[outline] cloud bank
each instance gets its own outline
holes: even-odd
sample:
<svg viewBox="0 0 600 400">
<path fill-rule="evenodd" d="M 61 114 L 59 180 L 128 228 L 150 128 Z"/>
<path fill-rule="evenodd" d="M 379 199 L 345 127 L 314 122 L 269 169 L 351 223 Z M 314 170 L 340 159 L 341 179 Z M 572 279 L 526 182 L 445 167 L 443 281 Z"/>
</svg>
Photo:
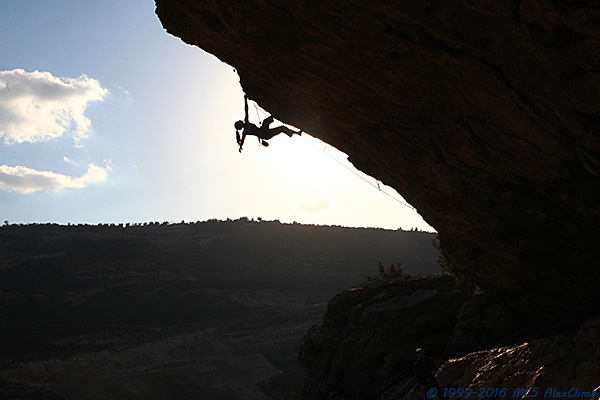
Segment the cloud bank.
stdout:
<svg viewBox="0 0 600 400">
<path fill-rule="evenodd" d="M 5 144 L 46 141 L 70 133 L 76 141 L 86 137 L 91 128 L 90 120 L 84 115 L 88 102 L 102 100 L 109 91 L 101 87 L 100 83 L 96 80 L 83 75 L 77 79 L 56 77 L 48 72 L 27 72 L 21 69 L 0 71 L 0 138 L 4 139 Z"/>
<path fill-rule="evenodd" d="M 89 164 L 87 171 L 83 176 L 76 178 L 48 171 L 40 171 L 22 166 L 17 166 L 13 167 L 5 165 L 0 165 L 0 189 L 10 192 L 15 192 L 25 194 L 42 190 L 45 191 L 57 191 L 68 188 L 81 188 L 95 182 L 105 181 L 110 170 L 110 166 L 100 167 L 94 164 Z"/>
</svg>

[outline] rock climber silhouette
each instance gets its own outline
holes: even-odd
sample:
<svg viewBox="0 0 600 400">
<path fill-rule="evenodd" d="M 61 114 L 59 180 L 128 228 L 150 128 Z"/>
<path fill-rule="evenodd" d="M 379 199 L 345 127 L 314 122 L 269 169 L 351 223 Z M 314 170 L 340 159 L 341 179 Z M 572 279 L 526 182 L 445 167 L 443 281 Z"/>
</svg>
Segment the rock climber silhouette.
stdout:
<svg viewBox="0 0 600 400">
<path fill-rule="evenodd" d="M 269 126 L 275 119 L 271 116 L 264 119 L 259 127 L 254 124 L 249 122 L 248 107 L 248 98 L 245 94 L 244 98 L 245 100 L 245 117 L 244 121 L 238 120 L 234 125 L 236 129 L 236 139 L 239 146 L 239 152 L 242 152 L 242 149 L 246 136 L 251 135 L 257 136 L 261 144 L 265 146 L 269 146 L 266 141 L 281 133 L 285 133 L 290 137 L 294 134 L 300 135 L 303 131 L 295 131 L 285 126 L 281 126 L 273 128 L 269 128 Z"/>
</svg>

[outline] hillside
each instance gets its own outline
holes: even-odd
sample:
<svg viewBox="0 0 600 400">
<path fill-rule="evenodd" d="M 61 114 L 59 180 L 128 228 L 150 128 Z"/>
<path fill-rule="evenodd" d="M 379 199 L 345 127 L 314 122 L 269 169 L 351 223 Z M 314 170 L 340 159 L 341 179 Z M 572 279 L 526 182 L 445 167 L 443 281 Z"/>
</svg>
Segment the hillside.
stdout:
<svg viewBox="0 0 600 400">
<path fill-rule="evenodd" d="M 327 300 L 343 289 L 360 283 L 366 275 L 377 275 L 377 263 L 389 264 L 402 261 L 405 272 L 427 274 L 439 271 L 432 233 L 314 226 L 241 220 L 170 224 L 67 226 L 46 224 L 2 226 L 0 232 L 0 378 L 51 390 L 68 398 L 133 398 L 132 393 L 142 393 L 142 398 L 160 398 L 167 393 L 178 393 L 169 398 L 182 398 L 203 393 L 213 399 L 249 399 L 278 398 L 288 388 L 300 385 L 303 373 L 295 361 L 295 348 L 306 330 L 321 318 Z"/>
</svg>

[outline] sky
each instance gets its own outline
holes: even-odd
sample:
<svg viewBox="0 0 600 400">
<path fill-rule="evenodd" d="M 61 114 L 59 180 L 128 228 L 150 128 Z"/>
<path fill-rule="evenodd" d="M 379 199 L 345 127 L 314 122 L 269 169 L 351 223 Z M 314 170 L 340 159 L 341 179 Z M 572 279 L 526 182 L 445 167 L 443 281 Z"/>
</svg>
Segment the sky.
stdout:
<svg viewBox="0 0 600 400">
<path fill-rule="evenodd" d="M 244 117 L 243 92 L 234 67 L 224 64 L 215 57 L 168 34 L 161 26 L 152 0 L 54 1 L 10 0 L 0 2 L 0 220 L 15 223 L 81 223 L 186 222 L 244 217 L 310 224 L 434 231 L 394 190 L 380 183 L 355 169 L 344 154 L 307 133 L 290 138 L 282 134 L 272 139 L 268 148 L 249 137 L 240 155 L 236 144 L 234 122 Z M 268 111 L 258 114 L 251 103 L 250 120 L 256 124 Z"/>
</svg>

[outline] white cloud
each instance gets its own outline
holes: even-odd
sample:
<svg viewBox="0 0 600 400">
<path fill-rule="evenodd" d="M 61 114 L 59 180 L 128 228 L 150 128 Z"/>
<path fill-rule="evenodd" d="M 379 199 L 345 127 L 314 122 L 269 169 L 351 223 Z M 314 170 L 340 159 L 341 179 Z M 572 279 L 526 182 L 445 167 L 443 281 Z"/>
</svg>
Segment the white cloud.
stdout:
<svg viewBox="0 0 600 400">
<path fill-rule="evenodd" d="M 77 79 L 56 77 L 48 72 L 27 72 L 21 69 L 0 71 L 0 138 L 4 138 L 5 144 L 44 141 L 59 137 L 67 133 L 71 134 L 76 141 L 86 137 L 91 128 L 91 122 L 84 114 L 88 102 L 102 100 L 109 90 L 102 88 L 98 81 L 83 75 Z"/>
<path fill-rule="evenodd" d="M 24 194 L 42 190 L 47 191 L 57 191 L 68 188 L 82 188 L 92 183 L 97 182 L 105 181 L 110 170 L 110 166 L 100 167 L 94 164 L 89 164 L 87 172 L 80 177 L 73 177 L 48 171 L 40 171 L 22 166 L 17 166 L 13 167 L 5 165 L 0 165 L 0 189 L 10 192 L 16 192 Z"/>
<path fill-rule="evenodd" d="M 73 160 L 72 160 L 65 156 L 63 156 L 63 161 L 67 163 L 72 165 L 77 166 L 77 162 L 76 162 Z"/>
<path fill-rule="evenodd" d="M 321 198 L 313 199 L 305 200 L 301 201 L 294 206 L 294 210 L 303 214 L 322 215 L 327 213 L 334 207 L 334 203 L 329 200 Z"/>
</svg>

